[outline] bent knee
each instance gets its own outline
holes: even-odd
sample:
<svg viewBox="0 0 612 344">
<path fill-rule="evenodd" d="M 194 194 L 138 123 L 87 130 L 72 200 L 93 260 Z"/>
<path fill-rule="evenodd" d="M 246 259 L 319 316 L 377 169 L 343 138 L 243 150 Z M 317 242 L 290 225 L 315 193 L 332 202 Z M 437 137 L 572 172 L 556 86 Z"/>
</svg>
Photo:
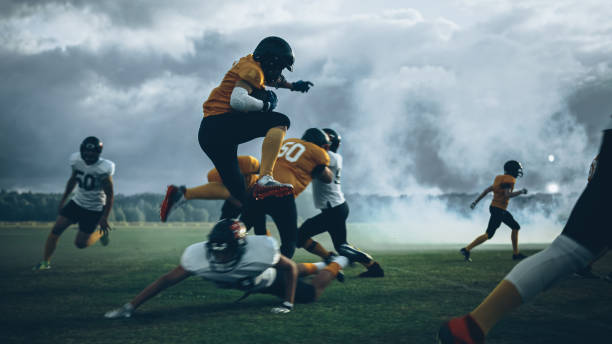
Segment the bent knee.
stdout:
<svg viewBox="0 0 612 344">
<path fill-rule="evenodd" d="M 274 120 L 275 127 L 286 131 L 290 126 L 291 122 L 288 116 L 284 114 L 276 112 L 273 112 L 274 116 L 277 116 Z"/>
</svg>

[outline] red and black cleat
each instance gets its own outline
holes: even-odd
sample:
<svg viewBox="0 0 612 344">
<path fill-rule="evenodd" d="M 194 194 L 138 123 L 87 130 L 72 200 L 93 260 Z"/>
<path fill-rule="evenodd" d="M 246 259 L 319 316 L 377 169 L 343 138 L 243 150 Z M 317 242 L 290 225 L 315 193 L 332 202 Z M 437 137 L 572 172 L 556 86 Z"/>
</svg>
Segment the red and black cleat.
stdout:
<svg viewBox="0 0 612 344">
<path fill-rule="evenodd" d="M 169 185 L 164 199 L 161 206 L 160 211 L 160 218 L 161 222 L 166 222 L 170 212 L 183 202 L 185 201 L 184 195 L 185 191 L 185 186 L 178 187 L 174 185 Z"/>
<path fill-rule="evenodd" d="M 253 187 L 253 197 L 257 200 L 261 200 L 270 197 L 284 197 L 293 194 L 293 187 L 291 184 L 287 184 L 281 183 L 275 180 L 270 176 L 262 176 Z"/>
</svg>

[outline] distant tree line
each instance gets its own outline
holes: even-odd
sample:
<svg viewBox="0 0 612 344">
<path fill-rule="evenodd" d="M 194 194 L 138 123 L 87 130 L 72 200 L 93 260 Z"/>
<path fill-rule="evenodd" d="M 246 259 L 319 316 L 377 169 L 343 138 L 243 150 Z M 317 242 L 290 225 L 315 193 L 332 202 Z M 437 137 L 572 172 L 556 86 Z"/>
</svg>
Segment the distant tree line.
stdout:
<svg viewBox="0 0 612 344">
<path fill-rule="evenodd" d="M 7 191 L 1 190 L 0 195 L 0 221 L 54 221 L 56 217 L 61 194 L 51 193 L 39 193 Z M 143 193 L 127 196 L 119 194 L 115 196 L 115 200 L 109 221 L 118 222 L 148 222 L 159 221 L 159 209 L 163 198 L 162 194 Z M 414 199 L 410 196 L 389 196 L 349 194 L 345 196 L 351 208 L 349 221 L 358 222 L 393 221 L 384 210 L 403 203 L 410 204 Z M 169 218 L 168 222 L 206 222 L 215 221 L 220 217 L 222 201 L 194 200 L 186 203 L 175 211 Z M 547 216 L 557 212 L 564 196 L 549 194 L 535 194 L 514 198 L 511 203 L 512 211 L 520 211 L 528 208 L 541 213 Z M 452 193 L 426 197 L 425 201 L 439 201 L 446 205 L 447 210 L 461 214 L 467 217 L 470 213 L 469 204 L 476 198 L 477 194 Z M 306 194 L 296 199 L 300 221 L 317 213 L 312 204 L 312 197 Z M 484 199 L 479 206 L 488 206 L 488 200 Z"/>
</svg>

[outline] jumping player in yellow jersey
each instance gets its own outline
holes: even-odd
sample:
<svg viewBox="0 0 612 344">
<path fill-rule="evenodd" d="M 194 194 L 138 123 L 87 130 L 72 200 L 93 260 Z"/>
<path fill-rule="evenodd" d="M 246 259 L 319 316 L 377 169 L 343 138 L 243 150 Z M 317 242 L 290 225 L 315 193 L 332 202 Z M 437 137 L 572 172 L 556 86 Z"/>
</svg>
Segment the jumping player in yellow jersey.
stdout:
<svg viewBox="0 0 612 344">
<path fill-rule="evenodd" d="M 511 237 L 513 249 L 512 260 L 519 260 L 527 257 L 518 251 L 518 233 L 520 226 L 513 217 L 511 213 L 506 210 L 510 198 L 523 194 L 527 194 L 527 189 L 523 189 L 518 191 L 512 192 L 517 178 L 523 175 L 522 165 L 513 159 L 504 163 L 504 174 L 496 176 L 493 184 L 485 189 L 471 205 L 471 209 L 474 209 L 478 202 L 490 192 L 494 193 L 493 199 L 489 209 L 491 216 L 485 233 L 479 236 L 471 243 L 460 250 L 466 261 L 471 261 L 470 253 L 473 248 L 492 238 L 502 222 L 511 228 Z"/>
<path fill-rule="evenodd" d="M 200 127 L 198 137 L 201 148 L 211 160 L 219 172 L 232 197 L 230 199 L 236 206 L 241 207 L 246 199 L 245 185 L 237 160 L 237 151 L 238 145 L 259 137 L 265 137 L 262 148 L 260 179 L 254 189 L 257 198 L 263 195 L 282 196 L 292 193 L 291 185 L 282 184 L 272 179 L 272 171 L 285 133 L 290 124 L 290 120 L 286 115 L 273 111 L 277 104 L 276 94 L 270 90 L 266 90 L 266 86 L 289 89 L 293 91 L 307 92 L 313 84 L 308 81 L 287 82 L 282 74 L 283 69 L 293 70 L 294 57 L 292 49 L 286 41 L 278 37 L 267 37 L 258 44 L 253 53 L 238 60 L 225 75 L 219 86 L 213 89 L 203 106 L 204 117 Z M 162 209 L 168 205 L 163 202 Z"/>
<path fill-rule="evenodd" d="M 187 201 L 195 199 L 210 200 L 225 200 L 222 210 L 221 219 L 228 218 L 234 218 L 240 216 L 240 209 L 228 200 L 231 196 L 229 191 L 224 184 L 217 169 L 214 168 L 208 172 L 207 177 L 209 183 L 191 188 L 183 186 L 170 185 L 163 202 L 166 206 L 161 208 L 160 215 L 161 222 L 166 222 L 172 212 Z M 260 166 L 259 162 L 255 157 L 249 156 L 238 156 L 237 158 L 240 170 L 245 182 L 245 189 L 249 190 L 253 187 L 257 180 Z"/>
</svg>

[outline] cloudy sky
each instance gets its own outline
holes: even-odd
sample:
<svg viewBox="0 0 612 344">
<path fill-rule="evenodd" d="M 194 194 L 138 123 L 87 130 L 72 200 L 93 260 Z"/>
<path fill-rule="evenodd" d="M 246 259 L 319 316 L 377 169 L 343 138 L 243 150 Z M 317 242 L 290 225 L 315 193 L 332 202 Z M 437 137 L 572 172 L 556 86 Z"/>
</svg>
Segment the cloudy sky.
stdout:
<svg viewBox="0 0 612 344">
<path fill-rule="evenodd" d="M 579 191 L 584 185 L 589 165 L 598 148 L 600 131 L 612 109 L 612 6 L 609 1 L 381 1 L 358 4 L 353 1 L 105 1 L 9 1 L 0 2 L 0 189 L 61 192 L 70 173 L 68 158 L 85 136 L 96 135 L 104 141 L 103 156 L 117 162 L 115 184 L 117 193 L 163 192 L 168 183 L 199 185 L 212 165 L 197 145 L 197 132 L 202 114 L 202 103 L 235 60 L 251 52 L 262 37 L 278 34 L 292 44 L 296 58 L 294 73 L 285 74 L 289 80 L 311 80 L 316 86 L 306 95 L 278 89 L 279 109 L 293 120 L 288 137 L 299 137 L 309 126 L 336 128 L 344 138 L 341 152 L 345 155 L 344 186 L 346 192 L 394 194 L 422 194 L 448 192 L 478 192 L 488 185 L 508 158 L 524 163 L 525 176 L 517 185 L 543 192 L 553 182 L 563 191 Z M 261 139 L 241 146 L 241 153 L 259 156 Z"/>
</svg>

